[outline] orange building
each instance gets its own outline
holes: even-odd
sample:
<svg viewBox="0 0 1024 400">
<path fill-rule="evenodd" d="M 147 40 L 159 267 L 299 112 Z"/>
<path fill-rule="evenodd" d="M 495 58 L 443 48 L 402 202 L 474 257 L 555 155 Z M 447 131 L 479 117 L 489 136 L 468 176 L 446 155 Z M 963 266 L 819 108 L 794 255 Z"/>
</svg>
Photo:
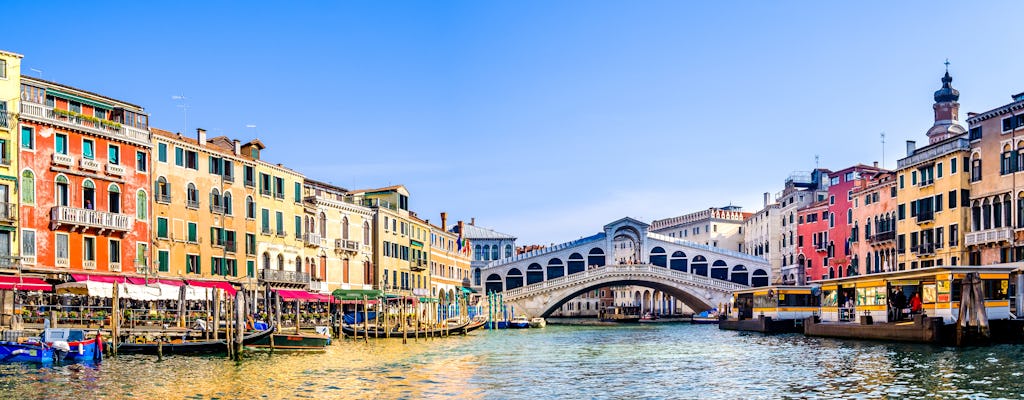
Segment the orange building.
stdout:
<svg viewBox="0 0 1024 400">
<path fill-rule="evenodd" d="M 897 216 L 896 185 L 895 174 L 890 171 L 882 171 L 865 177 L 865 184 L 852 192 L 853 203 L 852 214 L 853 220 L 850 239 L 854 272 L 858 275 L 893 271 L 895 264 L 895 235 Z"/>
<path fill-rule="evenodd" d="M 24 269 L 46 272 L 144 273 L 148 264 L 149 210 L 149 161 L 151 144 L 147 114 L 139 106 L 60 84 L 22 76 L 19 131 L 21 244 Z"/>
</svg>

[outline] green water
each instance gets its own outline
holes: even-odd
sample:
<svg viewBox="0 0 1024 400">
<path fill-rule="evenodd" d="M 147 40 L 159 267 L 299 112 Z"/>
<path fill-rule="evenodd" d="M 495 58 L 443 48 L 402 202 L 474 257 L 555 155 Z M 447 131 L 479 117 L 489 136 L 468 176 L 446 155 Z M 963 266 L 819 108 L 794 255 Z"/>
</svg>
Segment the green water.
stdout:
<svg viewBox="0 0 1024 400">
<path fill-rule="evenodd" d="M 169 357 L 160 362 L 151 356 L 122 356 L 105 360 L 100 365 L 40 368 L 29 365 L 0 365 L 0 399 L 65 398 L 207 399 L 212 398 L 406 398 L 410 399 L 433 398 L 596 398 L 607 399 L 634 398 L 667 399 L 690 398 L 736 399 L 774 398 L 1024 398 L 1024 346 L 1006 345 L 968 349 L 809 338 L 798 335 L 767 336 L 718 330 L 715 326 L 653 324 L 611 327 L 549 326 L 543 329 L 474 332 L 470 336 L 423 340 L 403 345 L 401 339 L 335 343 L 323 354 L 254 354 L 238 364 L 219 357 Z"/>
</svg>

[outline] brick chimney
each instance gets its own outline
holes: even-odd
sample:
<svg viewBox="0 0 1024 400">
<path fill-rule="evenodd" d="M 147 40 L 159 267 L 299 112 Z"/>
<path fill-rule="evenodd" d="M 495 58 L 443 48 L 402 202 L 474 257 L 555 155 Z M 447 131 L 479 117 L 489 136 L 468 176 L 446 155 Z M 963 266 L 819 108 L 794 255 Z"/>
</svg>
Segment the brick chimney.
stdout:
<svg viewBox="0 0 1024 400">
<path fill-rule="evenodd" d="M 476 226 L 475 225 L 475 217 L 471 217 L 470 225 Z"/>
<path fill-rule="evenodd" d="M 447 214 L 446 212 L 442 212 L 440 213 L 441 221 L 441 228 L 443 231 L 447 231 Z"/>
<path fill-rule="evenodd" d="M 234 147 L 233 154 L 237 156 L 238 155 L 240 154 L 241 150 L 241 144 L 239 140 L 234 138 L 233 143 Z"/>
<path fill-rule="evenodd" d="M 201 128 L 197 128 L 197 137 L 198 145 L 201 146 L 205 146 L 207 138 L 206 135 L 206 130 Z"/>
<path fill-rule="evenodd" d="M 459 231 L 460 234 L 464 233 L 464 222 L 460 220 L 460 221 L 457 222 L 457 224 Z"/>
</svg>

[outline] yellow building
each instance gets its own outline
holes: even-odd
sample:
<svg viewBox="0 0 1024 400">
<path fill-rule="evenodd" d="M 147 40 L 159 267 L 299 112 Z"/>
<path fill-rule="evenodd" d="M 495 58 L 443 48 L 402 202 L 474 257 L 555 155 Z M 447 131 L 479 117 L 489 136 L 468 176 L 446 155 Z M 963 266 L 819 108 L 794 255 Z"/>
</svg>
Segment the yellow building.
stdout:
<svg viewBox="0 0 1024 400">
<path fill-rule="evenodd" d="M 429 295 L 429 266 L 430 243 L 429 239 L 430 229 L 423 221 L 415 217 L 409 210 L 409 193 L 403 185 L 382 188 L 355 191 L 351 193 L 374 212 L 372 223 L 374 282 L 375 287 L 391 294 L 425 296 Z"/>
<path fill-rule="evenodd" d="M 199 128 L 195 137 L 187 137 L 152 127 L 154 154 L 152 165 L 153 197 L 152 230 L 153 256 L 159 274 L 180 277 L 204 278 L 215 277 L 253 283 L 255 275 L 257 225 L 251 207 L 247 206 L 257 194 L 253 184 L 240 178 L 257 164 L 241 152 L 241 142 L 223 136 L 207 139 L 205 131 Z"/>
<path fill-rule="evenodd" d="M 18 121 L 15 115 L 18 109 L 21 85 L 20 70 L 22 55 L 0 50 L 0 272 L 16 272 L 19 249 L 17 237 L 19 200 L 17 185 L 19 173 L 17 142 Z"/>
<path fill-rule="evenodd" d="M 336 289 L 351 290 L 373 290 L 372 262 L 372 236 L 371 223 L 373 215 L 372 210 L 359 204 L 342 188 L 306 178 L 303 190 L 305 210 L 303 236 L 305 264 L 314 266 L 309 291 L 324 293 L 329 293 Z"/>
<path fill-rule="evenodd" d="M 935 123 L 928 131 L 929 145 L 918 149 L 913 141 L 907 141 L 907 157 L 898 160 L 897 177 L 897 224 L 896 229 L 897 269 L 901 270 L 963 264 L 964 242 L 970 193 L 969 177 L 967 161 L 970 153 L 970 147 L 966 131 L 958 122 L 958 92 L 950 86 L 952 79 L 947 72 L 942 81 L 944 86 L 935 93 Z"/>
<path fill-rule="evenodd" d="M 256 163 L 253 170 L 245 169 L 242 180 L 256 188 L 253 207 L 254 217 L 258 224 L 258 233 L 256 237 L 260 282 L 271 287 L 309 290 L 314 265 L 307 265 L 304 259 L 303 224 L 305 213 L 303 202 L 303 188 L 304 176 L 279 164 L 272 164 L 261 160 L 261 154 L 265 147 L 258 139 L 241 145 L 241 153 L 246 155 Z"/>
<path fill-rule="evenodd" d="M 429 256 L 431 297 L 450 301 L 460 294 L 462 287 L 471 287 L 470 278 L 471 252 L 468 247 L 460 251 L 457 243 L 458 235 L 448 231 L 447 220 L 447 213 L 441 213 L 441 226 L 430 225 L 430 251 Z M 462 220 L 457 223 L 462 226 Z"/>
</svg>

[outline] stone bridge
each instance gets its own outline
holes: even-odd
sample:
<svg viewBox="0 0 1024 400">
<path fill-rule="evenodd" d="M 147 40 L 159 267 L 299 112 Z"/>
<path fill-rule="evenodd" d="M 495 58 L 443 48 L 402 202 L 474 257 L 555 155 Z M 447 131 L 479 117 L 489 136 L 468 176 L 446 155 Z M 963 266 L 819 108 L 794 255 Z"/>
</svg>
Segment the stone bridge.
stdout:
<svg viewBox="0 0 1024 400">
<path fill-rule="evenodd" d="M 659 290 L 681 301 L 693 310 L 704 310 L 713 308 L 730 301 L 732 291 L 748 287 L 731 282 L 674 270 L 651 264 L 613 265 L 594 267 L 578 273 L 507 290 L 502 293 L 504 302 L 508 305 L 512 306 L 516 315 L 524 314 L 530 317 L 547 317 L 568 301 L 583 293 L 602 287 L 626 285 L 639 285 Z"/>
</svg>

